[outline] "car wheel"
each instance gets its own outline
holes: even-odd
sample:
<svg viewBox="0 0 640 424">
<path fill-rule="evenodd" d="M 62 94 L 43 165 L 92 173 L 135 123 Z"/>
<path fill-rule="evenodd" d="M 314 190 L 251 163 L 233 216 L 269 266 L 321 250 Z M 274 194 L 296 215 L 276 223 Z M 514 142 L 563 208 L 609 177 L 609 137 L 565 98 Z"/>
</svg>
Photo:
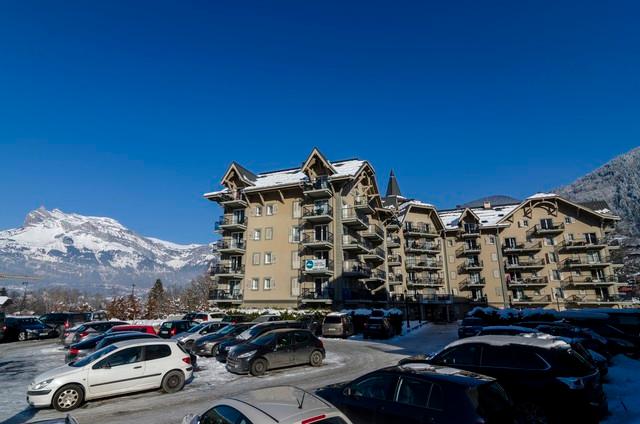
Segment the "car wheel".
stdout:
<svg viewBox="0 0 640 424">
<path fill-rule="evenodd" d="M 213 357 L 217 356 L 218 350 L 219 348 L 217 344 L 211 348 L 211 351 L 210 356 Z"/>
<path fill-rule="evenodd" d="M 23 341 L 27 340 L 27 333 L 23 331 L 21 331 L 18 335 L 18 341 Z"/>
<path fill-rule="evenodd" d="M 80 385 L 74 384 L 70 384 L 62 387 L 54 394 L 52 402 L 54 408 L 59 411 L 63 412 L 73 410 L 82 404 L 84 397 L 84 391 Z"/>
<path fill-rule="evenodd" d="M 531 402 L 523 402 L 517 404 L 515 408 L 516 410 L 516 418 L 518 423 L 523 424 L 545 424 L 549 423 L 549 418 L 545 410 L 539 405 L 535 403 Z"/>
<path fill-rule="evenodd" d="M 167 373 L 164 377 L 162 381 L 162 390 L 166 393 L 174 393 L 180 391 L 184 386 L 185 382 L 185 378 L 184 374 L 180 371 L 176 370 L 172 370 Z"/>
<path fill-rule="evenodd" d="M 309 362 L 311 366 L 317 367 L 321 366 L 323 361 L 323 357 L 321 352 L 316 350 L 311 353 Z"/>
<path fill-rule="evenodd" d="M 251 375 L 256 376 L 260 376 L 264 374 L 267 370 L 268 366 L 266 359 L 258 358 L 251 363 L 250 371 Z"/>
</svg>

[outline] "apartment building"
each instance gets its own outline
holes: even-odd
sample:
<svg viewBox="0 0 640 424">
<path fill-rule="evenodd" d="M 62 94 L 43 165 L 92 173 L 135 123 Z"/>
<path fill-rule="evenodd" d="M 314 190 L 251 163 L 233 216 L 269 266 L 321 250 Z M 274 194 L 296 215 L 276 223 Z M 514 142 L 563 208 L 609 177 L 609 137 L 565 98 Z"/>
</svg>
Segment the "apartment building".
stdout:
<svg viewBox="0 0 640 424">
<path fill-rule="evenodd" d="M 420 306 L 422 314 L 462 305 L 485 304 L 500 307 L 534 306 L 560 308 L 616 304 L 617 284 L 608 236 L 618 219 L 602 205 L 573 203 L 554 194 L 537 194 L 524 200 L 497 204 L 486 203 L 439 212 L 433 205 L 402 196 L 397 179 L 392 172 L 384 198 L 379 194 L 374 168 L 366 161 L 357 159 L 330 161 L 316 148 L 299 167 L 255 174 L 235 162 L 230 165 L 221 182 L 222 190 L 204 194 L 206 198 L 219 204 L 223 212 L 215 227 L 221 237 L 217 244 L 222 260 L 211 272 L 216 288 L 210 300 L 218 306 L 328 308 L 397 304 L 408 300 Z"/>
</svg>

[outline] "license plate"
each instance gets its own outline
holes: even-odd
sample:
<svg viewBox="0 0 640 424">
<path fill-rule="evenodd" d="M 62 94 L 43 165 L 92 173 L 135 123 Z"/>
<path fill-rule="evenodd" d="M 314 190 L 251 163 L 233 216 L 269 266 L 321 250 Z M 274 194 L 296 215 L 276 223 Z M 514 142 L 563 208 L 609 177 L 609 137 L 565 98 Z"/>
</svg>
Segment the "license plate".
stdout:
<svg viewBox="0 0 640 424">
<path fill-rule="evenodd" d="M 334 328 L 329 328 L 328 331 L 336 331 L 336 329 Z"/>
</svg>

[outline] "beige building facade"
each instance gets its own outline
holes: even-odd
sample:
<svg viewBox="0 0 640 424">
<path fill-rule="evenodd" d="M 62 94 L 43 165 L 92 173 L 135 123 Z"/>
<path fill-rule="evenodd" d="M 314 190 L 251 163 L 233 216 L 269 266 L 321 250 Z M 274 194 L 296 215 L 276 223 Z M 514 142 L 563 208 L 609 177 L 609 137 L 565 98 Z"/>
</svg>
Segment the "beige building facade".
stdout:
<svg viewBox="0 0 640 424">
<path fill-rule="evenodd" d="M 393 172 L 384 197 L 379 193 L 374 170 L 367 161 L 356 159 L 331 162 L 315 148 L 299 168 L 255 174 L 233 162 L 221 180 L 222 190 L 204 194 L 205 198 L 217 203 L 224 212 L 216 224 L 220 262 L 210 270 L 216 287 L 210 302 L 221 307 L 245 307 L 332 308 L 397 305 L 410 301 L 433 311 L 463 305 L 489 305 L 499 307 L 539 307 L 563 309 L 585 306 L 624 306 L 617 296 L 616 265 L 611 258 L 612 246 L 610 235 L 618 218 L 603 207 L 575 203 L 554 194 L 537 194 L 519 202 L 472 205 L 458 209 L 438 211 L 433 205 L 402 196 Z"/>
</svg>

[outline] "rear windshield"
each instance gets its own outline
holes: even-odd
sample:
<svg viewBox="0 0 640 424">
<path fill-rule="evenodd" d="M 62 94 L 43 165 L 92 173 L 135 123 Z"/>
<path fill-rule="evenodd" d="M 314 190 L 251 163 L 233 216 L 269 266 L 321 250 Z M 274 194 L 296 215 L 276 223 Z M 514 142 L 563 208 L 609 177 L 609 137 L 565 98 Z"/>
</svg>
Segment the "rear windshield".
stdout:
<svg viewBox="0 0 640 424">
<path fill-rule="evenodd" d="M 573 349 L 558 349 L 556 352 L 555 358 L 558 371 L 561 376 L 575 377 L 585 376 L 594 373 L 594 367 L 584 358 Z"/>
<path fill-rule="evenodd" d="M 324 321 L 325 324 L 341 324 L 342 322 L 342 317 L 338 316 L 327 316 Z"/>
<path fill-rule="evenodd" d="M 261 327 L 255 326 L 244 331 L 236 337 L 239 339 L 243 340 L 247 340 L 252 338 L 266 331 L 265 327 Z"/>
<path fill-rule="evenodd" d="M 173 323 L 171 322 L 164 322 L 161 326 L 161 328 L 166 329 L 170 329 L 173 325 Z"/>
</svg>

